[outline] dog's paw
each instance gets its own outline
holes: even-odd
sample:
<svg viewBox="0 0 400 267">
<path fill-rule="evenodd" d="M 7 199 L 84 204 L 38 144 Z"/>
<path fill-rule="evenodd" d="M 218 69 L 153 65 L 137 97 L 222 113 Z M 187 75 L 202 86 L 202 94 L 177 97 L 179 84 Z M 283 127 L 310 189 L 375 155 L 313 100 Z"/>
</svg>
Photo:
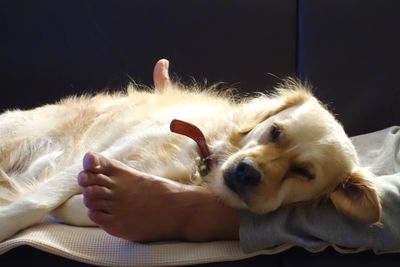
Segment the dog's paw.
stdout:
<svg viewBox="0 0 400 267">
<path fill-rule="evenodd" d="M 83 194 L 79 194 L 74 196 L 69 199 L 63 204 L 51 213 L 53 219 L 57 222 L 78 226 L 97 226 L 93 221 L 91 221 L 87 215 L 87 209 L 83 203 Z"/>
</svg>

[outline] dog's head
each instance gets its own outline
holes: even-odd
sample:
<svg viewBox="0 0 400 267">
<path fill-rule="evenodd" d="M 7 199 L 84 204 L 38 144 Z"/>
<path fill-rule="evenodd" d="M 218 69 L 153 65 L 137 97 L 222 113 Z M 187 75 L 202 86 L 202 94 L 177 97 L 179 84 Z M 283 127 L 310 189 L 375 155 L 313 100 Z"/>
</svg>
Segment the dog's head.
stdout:
<svg viewBox="0 0 400 267">
<path fill-rule="evenodd" d="M 237 134 L 232 141 L 239 144 L 240 149 L 229 157 L 222 165 L 223 180 L 218 187 L 219 194 L 231 205 L 248 209 L 257 213 L 266 213 L 274 210 L 283 205 L 307 201 L 318 201 L 325 198 L 329 198 L 335 206 L 338 211 L 356 220 L 367 223 L 374 223 L 379 221 L 381 216 L 381 207 L 379 197 L 371 182 L 371 174 L 360 168 L 355 149 L 341 126 L 329 111 L 323 107 L 320 103 L 307 89 L 295 82 L 289 81 L 284 87 L 271 96 L 261 96 L 243 104 L 243 108 L 240 115 L 243 119 L 238 128 Z"/>
</svg>

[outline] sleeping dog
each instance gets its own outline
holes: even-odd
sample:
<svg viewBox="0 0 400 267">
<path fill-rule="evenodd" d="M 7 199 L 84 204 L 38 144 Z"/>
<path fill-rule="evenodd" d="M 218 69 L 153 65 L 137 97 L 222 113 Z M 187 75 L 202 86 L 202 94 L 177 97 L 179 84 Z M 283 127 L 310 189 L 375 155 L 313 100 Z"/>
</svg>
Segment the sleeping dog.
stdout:
<svg viewBox="0 0 400 267">
<path fill-rule="evenodd" d="M 368 171 L 360 167 L 355 149 L 341 126 L 332 115 L 312 94 L 309 89 L 294 80 L 289 79 L 271 93 L 240 99 L 229 93 L 219 93 L 208 88 L 187 87 L 170 81 L 167 74 L 166 60 L 160 60 L 155 67 L 155 89 L 140 90 L 131 86 L 125 92 L 109 94 L 103 93 L 92 96 L 79 96 L 66 98 L 57 103 L 25 111 L 19 110 L 5 112 L 0 117 L 0 241 L 8 238 L 18 231 L 42 221 L 47 215 L 57 214 L 63 222 L 75 225 L 94 225 L 87 217 L 76 178 L 81 169 L 82 158 L 87 151 L 93 151 L 114 159 L 138 170 L 187 184 L 194 184 L 206 187 L 228 205 L 261 214 L 270 212 L 282 206 L 302 202 L 318 202 L 330 199 L 339 213 L 364 223 L 380 222 L 381 204 Z"/>
</svg>

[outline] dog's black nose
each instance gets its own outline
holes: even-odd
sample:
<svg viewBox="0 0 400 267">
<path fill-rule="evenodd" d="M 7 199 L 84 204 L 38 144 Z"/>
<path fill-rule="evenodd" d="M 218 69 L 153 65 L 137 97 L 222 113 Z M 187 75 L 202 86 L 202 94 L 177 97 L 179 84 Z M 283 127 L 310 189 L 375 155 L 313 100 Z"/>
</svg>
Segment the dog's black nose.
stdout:
<svg viewBox="0 0 400 267">
<path fill-rule="evenodd" d="M 244 186 L 249 185 L 255 185 L 259 183 L 261 179 L 261 176 L 259 172 L 248 162 L 244 160 L 241 160 L 237 165 L 235 169 L 235 175 L 239 183 Z"/>
<path fill-rule="evenodd" d="M 229 170 L 224 173 L 224 180 L 226 185 L 233 191 L 237 193 L 243 193 L 248 186 L 256 185 L 260 182 L 261 178 L 261 174 L 253 167 L 251 163 L 245 160 L 241 160 L 236 166 L 236 167 Z"/>
</svg>

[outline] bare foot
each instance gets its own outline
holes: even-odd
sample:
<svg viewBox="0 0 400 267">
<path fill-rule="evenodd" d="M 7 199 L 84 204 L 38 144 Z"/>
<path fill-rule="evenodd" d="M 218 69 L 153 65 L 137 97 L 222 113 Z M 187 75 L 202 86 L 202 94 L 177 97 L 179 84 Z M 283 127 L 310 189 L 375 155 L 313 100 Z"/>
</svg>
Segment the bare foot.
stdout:
<svg viewBox="0 0 400 267">
<path fill-rule="evenodd" d="M 83 163 L 84 170 L 78 175 L 78 182 L 84 197 L 84 203 L 88 210 L 89 218 L 110 234 L 119 237 L 130 240 L 141 241 L 180 240 L 199 241 L 238 238 L 239 221 L 237 212 L 221 203 L 206 189 L 201 187 L 184 185 L 163 178 L 140 172 L 125 165 L 121 162 L 109 159 L 97 154 L 87 153 L 84 158 Z"/>
<path fill-rule="evenodd" d="M 84 170 L 78 175 L 78 182 L 84 197 L 84 203 L 88 210 L 88 217 L 107 232 L 113 235 L 126 239 L 140 241 L 149 241 L 179 238 L 179 230 L 175 226 L 177 221 L 165 214 L 158 212 L 166 209 L 162 206 L 170 200 L 168 196 L 171 183 L 165 184 L 163 180 L 132 169 L 118 161 L 108 159 L 102 156 L 90 153 L 87 153 L 84 158 L 83 163 Z M 158 216 L 163 216 L 164 221 L 160 221 Z M 173 189 L 179 191 L 179 187 Z"/>
<path fill-rule="evenodd" d="M 153 78 L 155 89 L 161 91 L 166 87 L 170 85 L 170 79 L 168 71 L 169 67 L 169 61 L 165 59 L 160 59 L 155 65 L 153 73 Z"/>
</svg>

